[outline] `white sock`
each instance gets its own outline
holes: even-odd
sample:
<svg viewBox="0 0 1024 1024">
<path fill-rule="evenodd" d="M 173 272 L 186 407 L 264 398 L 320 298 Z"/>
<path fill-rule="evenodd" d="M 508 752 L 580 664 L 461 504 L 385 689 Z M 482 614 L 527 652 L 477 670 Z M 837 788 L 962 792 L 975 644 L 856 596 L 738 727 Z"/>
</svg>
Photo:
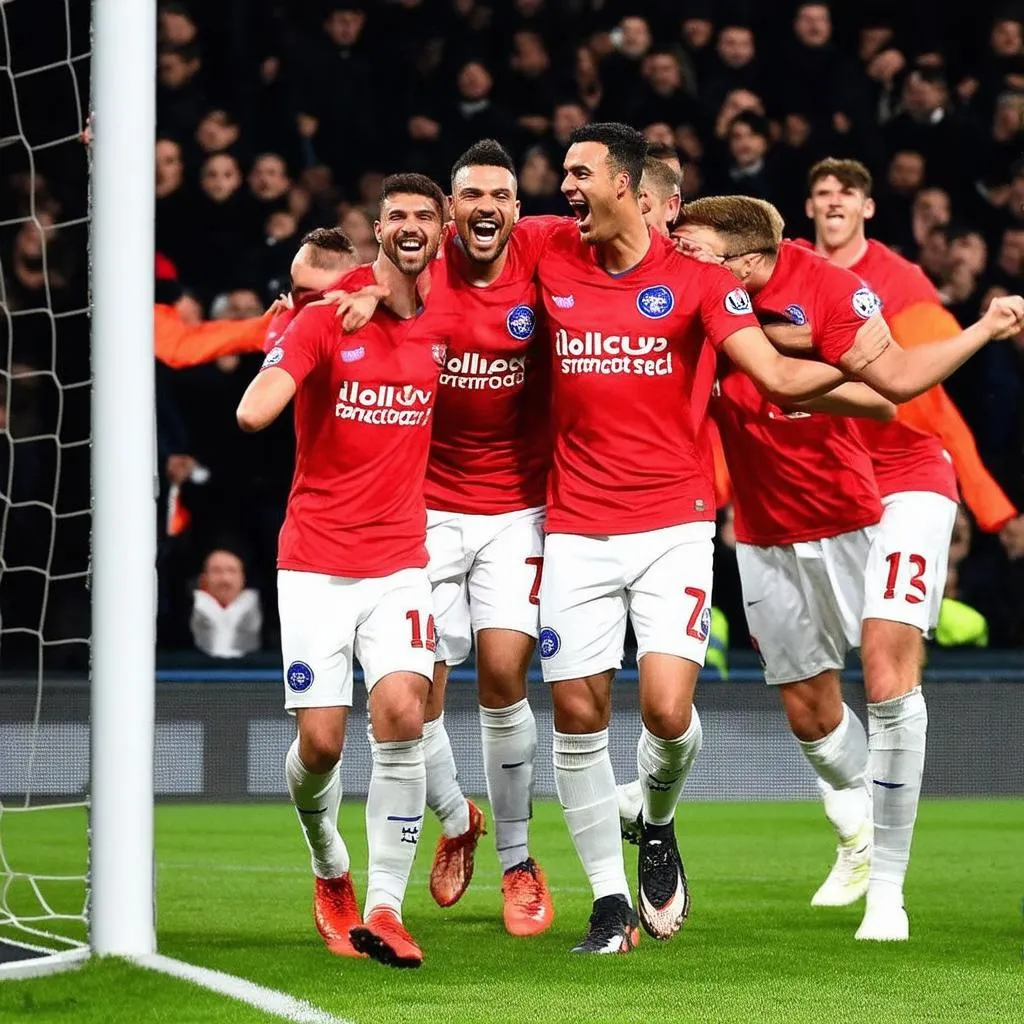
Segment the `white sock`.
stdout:
<svg viewBox="0 0 1024 1024">
<path fill-rule="evenodd" d="M 534 715 L 526 698 L 502 710 L 479 707 L 484 770 L 494 823 L 497 851 L 503 872 L 529 858 L 528 829 L 532 811 L 531 795 L 534 761 L 537 744 L 537 731 Z"/>
<path fill-rule="evenodd" d="M 913 832 L 920 796 L 926 747 L 927 711 L 922 689 L 918 686 L 906 694 L 888 701 L 868 705 L 869 741 L 869 776 L 872 782 L 874 830 L 874 851 L 871 867 L 868 898 L 902 900 L 902 890 L 907 869 Z"/>
<path fill-rule="evenodd" d="M 426 804 L 440 821 L 445 835 L 450 838 L 464 834 L 469 829 L 469 807 L 457 780 L 457 770 L 449 738 L 444 725 L 444 713 L 435 720 L 424 723 L 423 736 L 424 757 L 426 774 Z"/>
<path fill-rule="evenodd" d="M 868 754 L 867 736 L 859 718 L 844 703 L 841 723 L 830 733 L 817 741 L 798 741 L 806 758 L 817 774 L 824 801 L 826 814 L 841 840 L 851 840 L 859 831 L 870 814 L 870 794 L 866 785 Z"/>
<path fill-rule="evenodd" d="M 617 786 L 617 792 L 620 820 L 634 822 L 643 811 L 643 790 L 639 778 Z"/>
<path fill-rule="evenodd" d="M 665 825 L 672 821 L 688 774 L 702 746 L 702 729 L 697 710 L 693 707 L 690 725 L 682 735 L 673 739 L 664 739 L 656 736 L 643 726 L 637 748 L 637 767 L 642 792 L 644 821 L 649 824 Z"/>
<path fill-rule="evenodd" d="M 300 759 L 298 737 L 286 751 L 285 772 L 288 788 L 311 854 L 313 872 L 319 878 L 335 878 L 347 873 L 350 865 L 349 853 L 337 827 L 338 811 L 342 795 L 340 775 L 340 762 L 325 774 L 314 774 L 308 771 Z"/>
<path fill-rule="evenodd" d="M 366 823 L 369 852 L 369 867 L 366 903 L 367 912 L 378 906 L 388 906 L 401 916 L 401 908 L 414 859 L 423 819 L 426 787 L 422 739 L 380 742 L 375 743 L 373 766 L 366 800 Z"/>
<path fill-rule="evenodd" d="M 573 842 L 592 887 L 595 900 L 610 895 L 619 895 L 631 903 L 629 886 L 626 878 L 620 830 L 615 780 L 608 749 L 608 729 L 592 734 L 565 734 L 555 731 L 553 741 L 553 759 L 556 788 Z"/>
</svg>

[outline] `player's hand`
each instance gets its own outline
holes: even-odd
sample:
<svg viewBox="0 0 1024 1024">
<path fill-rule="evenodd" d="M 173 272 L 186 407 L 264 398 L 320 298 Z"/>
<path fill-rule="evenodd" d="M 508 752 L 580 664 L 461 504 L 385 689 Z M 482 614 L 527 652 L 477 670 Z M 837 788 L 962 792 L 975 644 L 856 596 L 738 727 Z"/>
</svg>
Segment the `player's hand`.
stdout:
<svg viewBox="0 0 1024 1024">
<path fill-rule="evenodd" d="M 722 264 L 722 258 L 708 247 L 689 238 L 684 235 L 672 235 L 677 251 L 700 262 Z"/>
<path fill-rule="evenodd" d="M 273 301 L 267 312 L 274 316 L 293 308 L 291 295 L 282 293 Z"/>
<path fill-rule="evenodd" d="M 341 318 L 342 328 L 346 333 L 354 332 L 369 322 L 381 300 L 388 297 L 390 290 L 386 285 L 367 285 L 355 293 L 340 290 L 324 292 L 324 298 L 310 305 L 336 305 L 336 315 Z"/>
<path fill-rule="evenodd" d="M 1024 559 L 1024 515 L 1019 515 L 1004 526 L 1000 534 L 1000 540 L 1010 560 Z"/>
<path fill-rule="evenodd" d="M 1024 329 L 1024 297 L 1016 295 L 994 297 L 979 322 L 993 340 L 1001 340 L 1013 337 Z"/>
</svg>

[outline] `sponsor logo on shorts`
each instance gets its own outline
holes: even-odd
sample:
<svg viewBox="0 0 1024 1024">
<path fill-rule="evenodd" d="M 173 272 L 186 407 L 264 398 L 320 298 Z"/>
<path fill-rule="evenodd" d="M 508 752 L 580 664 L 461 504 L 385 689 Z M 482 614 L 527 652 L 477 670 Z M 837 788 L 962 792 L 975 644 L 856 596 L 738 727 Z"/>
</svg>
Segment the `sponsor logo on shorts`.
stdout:
<svg viewBox="0 0 1024 1024">
<path fill-rule="evenodd" d="M 752 305 L 750 297 L 746 290 L 742 288 L 736 288 L 728 293 L 724 300 L 724 306 L 727 312 L 733 315 L 744 315 L 752 312 Z"/>
<path fill-rule="evenodd" d="M 855 292 L 852 298 L 852 306 L 855 313 L 860 317 L 865 320 L 870 318 L 881 310 L 883 304 L 877 294 L 867 287 L 862 287 Z"/>
<path fill-rule="evenodd" d="M 302 661 L 294 661 L 288 668 L 286 674 L 287 685 L 293 692 L 302 693 L 306 691 L 312 686 L 314 679 L 313 671 L 308 664 Z"/>
<path fill-rule="evenodd" d="M 794 325 L 801 326 L 806 325 L 808 321 L 806 312 L 802 306 L 798 304 L 792 304 L 787 306 L 784 312 L 786 316 Z"/>
<path fill-rule="evenodd" d="M 625 374 L 650 377 L 668 375 L 673 372 L 672 356 L 668 351 L 668 338 L 661 336 L 606 335 L 599 332 L 585 331 L 582 337 L 570 337 L 566 330 L 560 328 L 555 334 L 555 348 L 560 372 L 567 375 L 584 374 Z"/>
<path fill-rule="evenodd" d="M 550 627 L 541 627 L 539 632 L 538 643 L 541 659 L 546 660 L 555 656 L 560 649 L 561 643 L 558 633 Z"/>
<path fill-rule="evenodd" d="M 710 607 L 705 606 L 701 615 L 699 627 L 700 637 L 702 641 L 707 640 L 710 633 L 712 616 Z"/>
<path fill-rule="evenodd" d="M 563 296 L 552 295 L 552 301 L 557 308 L 564 309 L 570 309 L 574 308 L 575 300 L 573 295 Z"/>
<path fill-rule="evenodd" d="M 340 354 L 342 362 L 351 363 L 361 360 L 365 355 L 365 348 L 361 346 L 353 349 L 342 350 Z"/>
<path fill-rule="evenodd" d="M 285 353 L 283 347 L 275 346 L 266 355 L 262 365 L 261 369 L 272 367 L 281 361 L 284 357 Z"/>
<path fill-rule="evenodd" d="M 534 332 L 536 320 L 533 309 L 527 305 L 522 304 L 513 308 L 508 314 L 506 320 L 506 326 L 509 334 L 518 341 L 526 341 L 530 339 Z"/>
<path fill-rule="evenodd" d="M 661 319 L 668 315 L 674 307 L 674 297 L 672 292 L 666 285 L 654 285 L 644 289 L 638 294 L 636 302 L 638 311 L 647 318 L 654 319 Z"/>
<path fill-rule="evenodd" d="M 339 419 L 352 420 L 375 425 L 421 426 L 429 422 L 433 404 L 433 390 L 420 388 L 410 385 L 366 385 L 356 381 L 343 381 L 340 386 L 335 410 L 335 414 Z"/>
</svg>

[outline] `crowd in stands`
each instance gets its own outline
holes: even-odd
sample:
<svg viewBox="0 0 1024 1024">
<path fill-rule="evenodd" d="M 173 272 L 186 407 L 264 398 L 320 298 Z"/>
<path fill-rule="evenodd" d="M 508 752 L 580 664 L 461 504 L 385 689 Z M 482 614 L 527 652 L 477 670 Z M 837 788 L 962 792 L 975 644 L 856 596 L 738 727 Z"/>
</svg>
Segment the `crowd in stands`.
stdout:
<svg viewBox="0 0 1024 1024">
<path fill-rule="evenodd" d="M 961 325 L 971 323 L 992 295 L 1024 291 L 1024 6 L 986 0 L 766 4 L 748 0 L 228 0 L 216 3 L 162 2 L 159 15 L 156 156 L 156 241 L 163 261 L 157 295 L 186 322 L 257 317 L 288 285 L 288 267 L 303 233 L 318 226 L 340 225 L 366 261 L 377 253 L 372 227 L 382 176 L 396 170 L 423 170 L 444 185 L 451 163 L 472 141 L 495 136 L 516 156 L 523 215 L 567 212 L 559 191 L 561 157 L 572 129 L 589 120 L 625 120 L 680 155 L 684 197 L 725 192 L 763 197 L 781 208 L 791 237 L 809 236 L 804 207 L 808 168 L 823 156 L 856 157 L 875 173 L 877 210 L 869 232 L 921 265 Z M 39 572 L 4 573 L 0 594 L 3 626 L 43 624 L 48 638 L 88 634 L 84 550 L 88 517 L 52 518 L 88 505 L 88 435 L 88 361 L 84 246 L 85 160 L 75 124 L 64 124 L 55 159 L 11 160 L 0 174 L 0 256 L 9 357 L 1 383 L 0 480 L 5 502 L 3 566 L 27 564 L 73 575 L 44 593 Z M 274 552 L 290 480 L 292 437 L 287 421 L 253 437 L 236 430 L 233 411 L 259 360 L 234 356 L 187 370 L 159 366 L 161 645 L 235 654 L 275 646 Z M 1024 339 L 988 346 L 948 382 L 948 390 L 974 432 L 983 459 L 1018 509 L 1024 507 Z M 983 614 L 991 646 L 1024 647 L 1024 535 L 987 535 L 963 521 L 948 593 Z M 65 82 L 63 106 L 19 84 L 2 102 L 21 106 L 22 133 L 38 131 L 46 110 L 67 121 L 81 113 Z M 225 617 L 214 614 L 218 589 L 232 596 L 237 636 L 224 642 Z M 38 29 L 23 59 L 48 59 Z M 730 615 L 734 645 L 745 644 L 741 614 Z M 85 87 L 87 66 L 57 70 Z M 728 590 L 728 547 L 718 563 Z"/>
</svg>

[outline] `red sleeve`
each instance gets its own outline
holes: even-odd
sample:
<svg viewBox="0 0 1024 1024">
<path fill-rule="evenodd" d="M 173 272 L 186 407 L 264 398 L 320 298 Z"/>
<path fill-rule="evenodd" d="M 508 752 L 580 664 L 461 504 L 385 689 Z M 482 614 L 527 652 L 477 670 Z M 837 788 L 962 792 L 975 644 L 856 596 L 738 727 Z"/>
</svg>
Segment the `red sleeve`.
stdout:
<svg viewBox="0 0 1024 1024">
<path fill-rule="evenodd" d="M 881 311 L 881 302 L 876 294 L 851 272 L 825 263 L 827 270 L 817 283 L 817 326 L 814 331 L 813 343 L 826 363 L 837 366 L 842 358 L 853 346 L 857 333 L 867 320 Z"/>
<path fill-rule="evenodd" d="M 516 225 L 514 230 L 521 235 L 525 243 L 523 247 L 524 261 L 529 272 L 533 273 L 545 248 L 553 233 L 560 227 L 572 222 L 573 218 L 548 215 L 523 217 Z"/>
<path fill-rule="evenodd" d="M 296 316 L 298 311 L 288 308 L 274 315 L 270 321 L 264 338 L 263 349 L 264 353 L 269 352 L 280 340 L 288 326 Z"/>
<path fill-rule="evenodd" d="M 277 367 L 284 370 L 292 376 L 298 387 L 320 361 L 325 342 L 329 339 L 329 329 L 334 317 L 333 311 L 318 307 L 303 311 L 293 320 L 277 343 L 266 355 L 261 370 Z"/>
<path fill-rule="evenodd" d="M 710 264 L 694 264 L 701 268 L 700 314 L 707 338 L 716 349 L 731 335 L 746 327 L 759 328 L 750 297 L 746 290 L 738 285 L 735 276 L 725 268 Z"/>
</svg>

